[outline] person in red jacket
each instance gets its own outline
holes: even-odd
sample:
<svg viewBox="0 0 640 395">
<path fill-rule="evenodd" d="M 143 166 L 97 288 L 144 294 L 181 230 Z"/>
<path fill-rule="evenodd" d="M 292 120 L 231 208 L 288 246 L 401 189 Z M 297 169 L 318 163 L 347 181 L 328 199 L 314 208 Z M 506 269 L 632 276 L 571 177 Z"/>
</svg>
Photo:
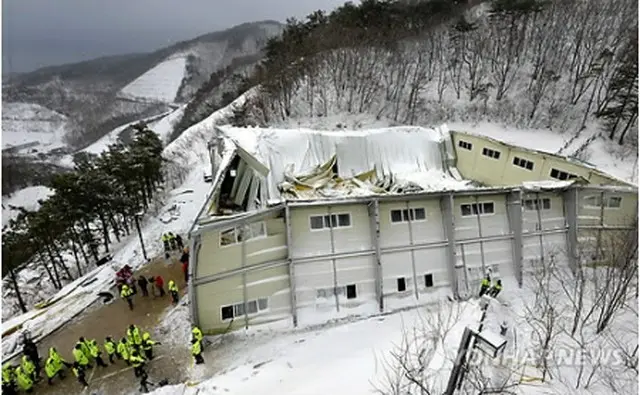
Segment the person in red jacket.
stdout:
<svg viewBox="0 0 640 395">
<path fill-rule="evenodd" d="M 154 279 L 155 286 L 158 290 L 160 294 L 160 297 L 164 297 L 165 295 L 164 285 L 164 281 L 162 277 L 158 275 Z"/>
</svg>

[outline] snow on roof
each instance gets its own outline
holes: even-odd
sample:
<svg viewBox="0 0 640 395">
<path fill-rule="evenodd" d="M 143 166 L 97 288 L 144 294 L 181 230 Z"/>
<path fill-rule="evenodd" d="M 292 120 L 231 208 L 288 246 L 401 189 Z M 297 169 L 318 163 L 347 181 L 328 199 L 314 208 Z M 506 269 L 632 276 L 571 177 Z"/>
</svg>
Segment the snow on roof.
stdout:
<svg viewBox="0 0 640 395">
<path fill-rule="evenodd" d="M 455 179 L 449 172 L 442 150 L 446 135 L 441 130 L 409 126 L 359 131 L 320 131 L 305 129 L 278 129 L 238 128 L 226 126 L 219 128 L 220 132 L 254 157 L 269 169 L 266 179 L 267 196 L 269 200 L 280 199 L 283 187 L 292 182 L 310 187 L 296 190 L 296 197 L 306 199 L 316 196 L 333 197 L 348 195 L 360 196 L 384 193 L 371 182 L 377 180 L 393 190 L 395 184 L 396 193 L 408 188 L 426 191 L 461 189 L 471 188 L 469 181 Z M 375 169 L 374 174 L 362 175 Z M 343 182 L 348 179 L 353 182 Z"/>
</svg>

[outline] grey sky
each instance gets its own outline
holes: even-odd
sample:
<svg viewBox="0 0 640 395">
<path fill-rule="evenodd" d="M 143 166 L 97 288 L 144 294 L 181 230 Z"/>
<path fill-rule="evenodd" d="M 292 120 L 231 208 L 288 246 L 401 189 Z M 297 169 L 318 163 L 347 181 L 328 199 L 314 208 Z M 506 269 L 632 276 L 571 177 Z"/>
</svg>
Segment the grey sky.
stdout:
<svg viewBox="0 0 640 395">
<path fill-rule="evenodd" d="M 2 35 L 3 73 L 11 71 L 27 71 L 46 66 L 84 60 L 107 55 L 149 51 L 202 34 L 227 28 L 241 23 L 266 19 L 282 21 L 291 16 L 300 18 L 317 9 L 330 10 L 342 4 L 344 0 L 117 0 L 2 0 Z"/>
</svg>

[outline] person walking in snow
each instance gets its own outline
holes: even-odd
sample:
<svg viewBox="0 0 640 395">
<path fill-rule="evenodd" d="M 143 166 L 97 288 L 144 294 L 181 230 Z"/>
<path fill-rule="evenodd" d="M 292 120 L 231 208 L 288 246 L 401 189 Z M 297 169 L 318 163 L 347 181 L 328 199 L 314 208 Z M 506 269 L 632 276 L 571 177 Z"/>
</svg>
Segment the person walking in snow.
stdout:
<svg viewBox="0 0 640 395">
<path fill-rule="evenodd" d="M 142 337 L 142 349 L 144 353 L 145 358 L 149 361 L 153 359 L 153 346 L 157 344 L 162 344 L 151 339 L 149 332 L 145 332 Z"/>
<path fill-rule="evenodd" d="M 175 306 L 179 301 L 179 293 L 178 288 L 174 281 L 170 280 L 168 284 L 168 289 L 171 295 L 172 299 L 172 302 Z"/>
<path fill-rule="evenodd" d="M 192 345 L 191 348 L 191 352 L 194 358 L 195 362 L 195 364 L 200 364 L 204 363 L 204 358 L 203 360 L 201 342 L 194 338 L 191 341 Z"/>
<path fill-rule="evenodd" d="M 180 235 L 181 234 L 176 234 L 175 236 L 177 247 L 180 250 L 182 250 L 184 246 L 182 238 Z"/>
<path fill-rule="evenodd" d="M 79 343 L 78 342 L 72 352 L 76 363 L 82 368 L 90 368 L 93 366 L 90 363 L 89 359 L 82 350 L 81 344 Z"/>
<path fill-rule="evenodd" d="M 139 350 L 142 344 L 142 338 L 141 333 L 139 328 L 133 324 L 131 324 L 127 330 L 127 339 L 129 344 L 132 345 L 134 350 Z"/>
<path fill-rule="evenodd" d="M 101 356 L 102 352 L 99 347 L 95 339 L 89 341 L 89 350 L 92 357 L 96 362 L 98 366 L 105 367 L 109 366 L 102 360 Z"/>
<path fill-rule="evenodd" d="M 130 365 L 130 360 L 129 362 L 131 351 L 131 349 L 129 344 L 126 338 L 122 338 L 118 344 L 117 347 L 118 356 L 124 360 L 127 365 Z"/>
<path fill-rule="evenodd" d="M 479 295 L 481 297 L 488 291 L 491 285 L 491 280 L 489 275 L 488 274 L 485 276 L 486 277 L 482 279 L 481 284 Z"/>
<path fill-rule="evenodd" d="M 89 386 L 86 380 L 85 375 L 85 371 L 84 367 L 77 362 L 75 362 L 73 366 L 72 370 L 74 374 L 77 378 L 79 383 L 84 387 L 88 387 Z"/>
<path fill-rule="evenodd" d="M 148 282 L 145 276 L 144 275 L 140 275 L 137 281 L 138 281 L 138 285 L 140 288 L 144 297 L 148 297 L 149 295 L 148 289 L 147 288 Z"/>
<path fill-rule="evenodd" d="M 171 232 L 168 232 L 169 241 L 170 245 L 170 249 L 173 251 L 174 250 L 176 250 L 177 246 L 176 239 L 175 235 Z"/>
<path fill-rule="evenodd" d="M 35 376 L 39 378 L 40 377 L 41 367 L 40 358 L 37 346 L 30 337 L 29 333 L 25 331 L 23 334 L 23 353 L 28 356 L 31 361 L 33 362 L 35 370 Z"/>
<path fill-rule="evenodd" d="M 45 372 L 47 376 L 47 380 L 49 385 L 53 384 L 52 380 L 58 375 L 61 380 L 65 378 L 64 374 L 62 370 L 62 363 L 58 363 L 53 357 L 49 357 L 45 364 Z"/>
<path fill-rule="evenodd" d="M 13 395 L 17 394 L 16 381 L 16 367 L 9 362 L 5 362 L 2 367 L 2 394 Z"/>
<path fill-rule="evenodd" d="M 117 350 L 117 346 L 110 336 L 107 336 L 104 343 L 104 347 L 107 353 L 108 357 L 110 363 L 113 364 L 115 363 L 115 359 L 114 357 L 118 355 Z"/>
<path fill-rule="evenodd" d="M 128 305 L 130 310 L 133 310 L 133 292 L 129 287 L 127 284 L 123 284 L 122 287 L 120 294 L 123 299 L 125 299 Z"/>
<path fill-rule="evenodd" d="M 181 255 L 180 261 L 182 264 L 182 268 L 184 276 L 185 282 L 186 284 L 188 281 L 188 271 L 189 255 L 189 251 L 188 247 L 184 247 L 182 257 Z"/>
<path fill-rule="evenodd" d="M 160 297 L 164 297 L 166 293 L 164 289 L 164 281 L 162 277 L 163 276 L 157 275 L 159 276 L 155 276 L 154 280 L 155 288 L 158 290 L 159 294 Z"/>
<path fill-rule="evenodd" d="M 489 289 L 488 294 L 490 296 L 496 298 L 500 292 L 501 292 L 502 288 L 501 280 L 499 278 L 494 285 Z"/>
<path fill-rule="evenodd" d="M 140 377 L 140 375 L 144 373 L 145 359 L 140 356 L 138 352 L 139 351 L 133 350 L 130 356 L 130 360 L 131 364 L 134 368 L 134 373 L 135 377 Z"/>
<path fill-rule="evenodd" d="M 161 238 L 163 243 L 165 253 L 168 253 L 170 250 L 170 246 L 169 237 L 167 233 L 163 233 Z"/>
<path fill-rule="evenodd" d="M 19 388 L 28 393 L 33 393 L 33 380 L 29 374 L 23 371 L 22 367 L 18 366 L 15 371 L 16 379 Z"/>
</svg>

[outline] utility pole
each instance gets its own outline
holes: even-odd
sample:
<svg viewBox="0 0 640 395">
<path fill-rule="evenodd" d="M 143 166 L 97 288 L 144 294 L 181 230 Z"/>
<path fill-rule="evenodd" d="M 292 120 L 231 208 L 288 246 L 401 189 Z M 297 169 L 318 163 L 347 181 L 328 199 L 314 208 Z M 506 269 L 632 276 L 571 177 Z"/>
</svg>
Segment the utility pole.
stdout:
<svg viewBox="0 0 640 395">
<path fill-rule="evenodd" d="M 143 256 L 146 262 L 150 259 L 147 256 L 143 238 L 140 227 L 139 222 L 139 220 L 140 214 L 138 213 L 134 215 L 134 217 L 135 223 L 139 238 L 142 250 Z"/>
</svg>

